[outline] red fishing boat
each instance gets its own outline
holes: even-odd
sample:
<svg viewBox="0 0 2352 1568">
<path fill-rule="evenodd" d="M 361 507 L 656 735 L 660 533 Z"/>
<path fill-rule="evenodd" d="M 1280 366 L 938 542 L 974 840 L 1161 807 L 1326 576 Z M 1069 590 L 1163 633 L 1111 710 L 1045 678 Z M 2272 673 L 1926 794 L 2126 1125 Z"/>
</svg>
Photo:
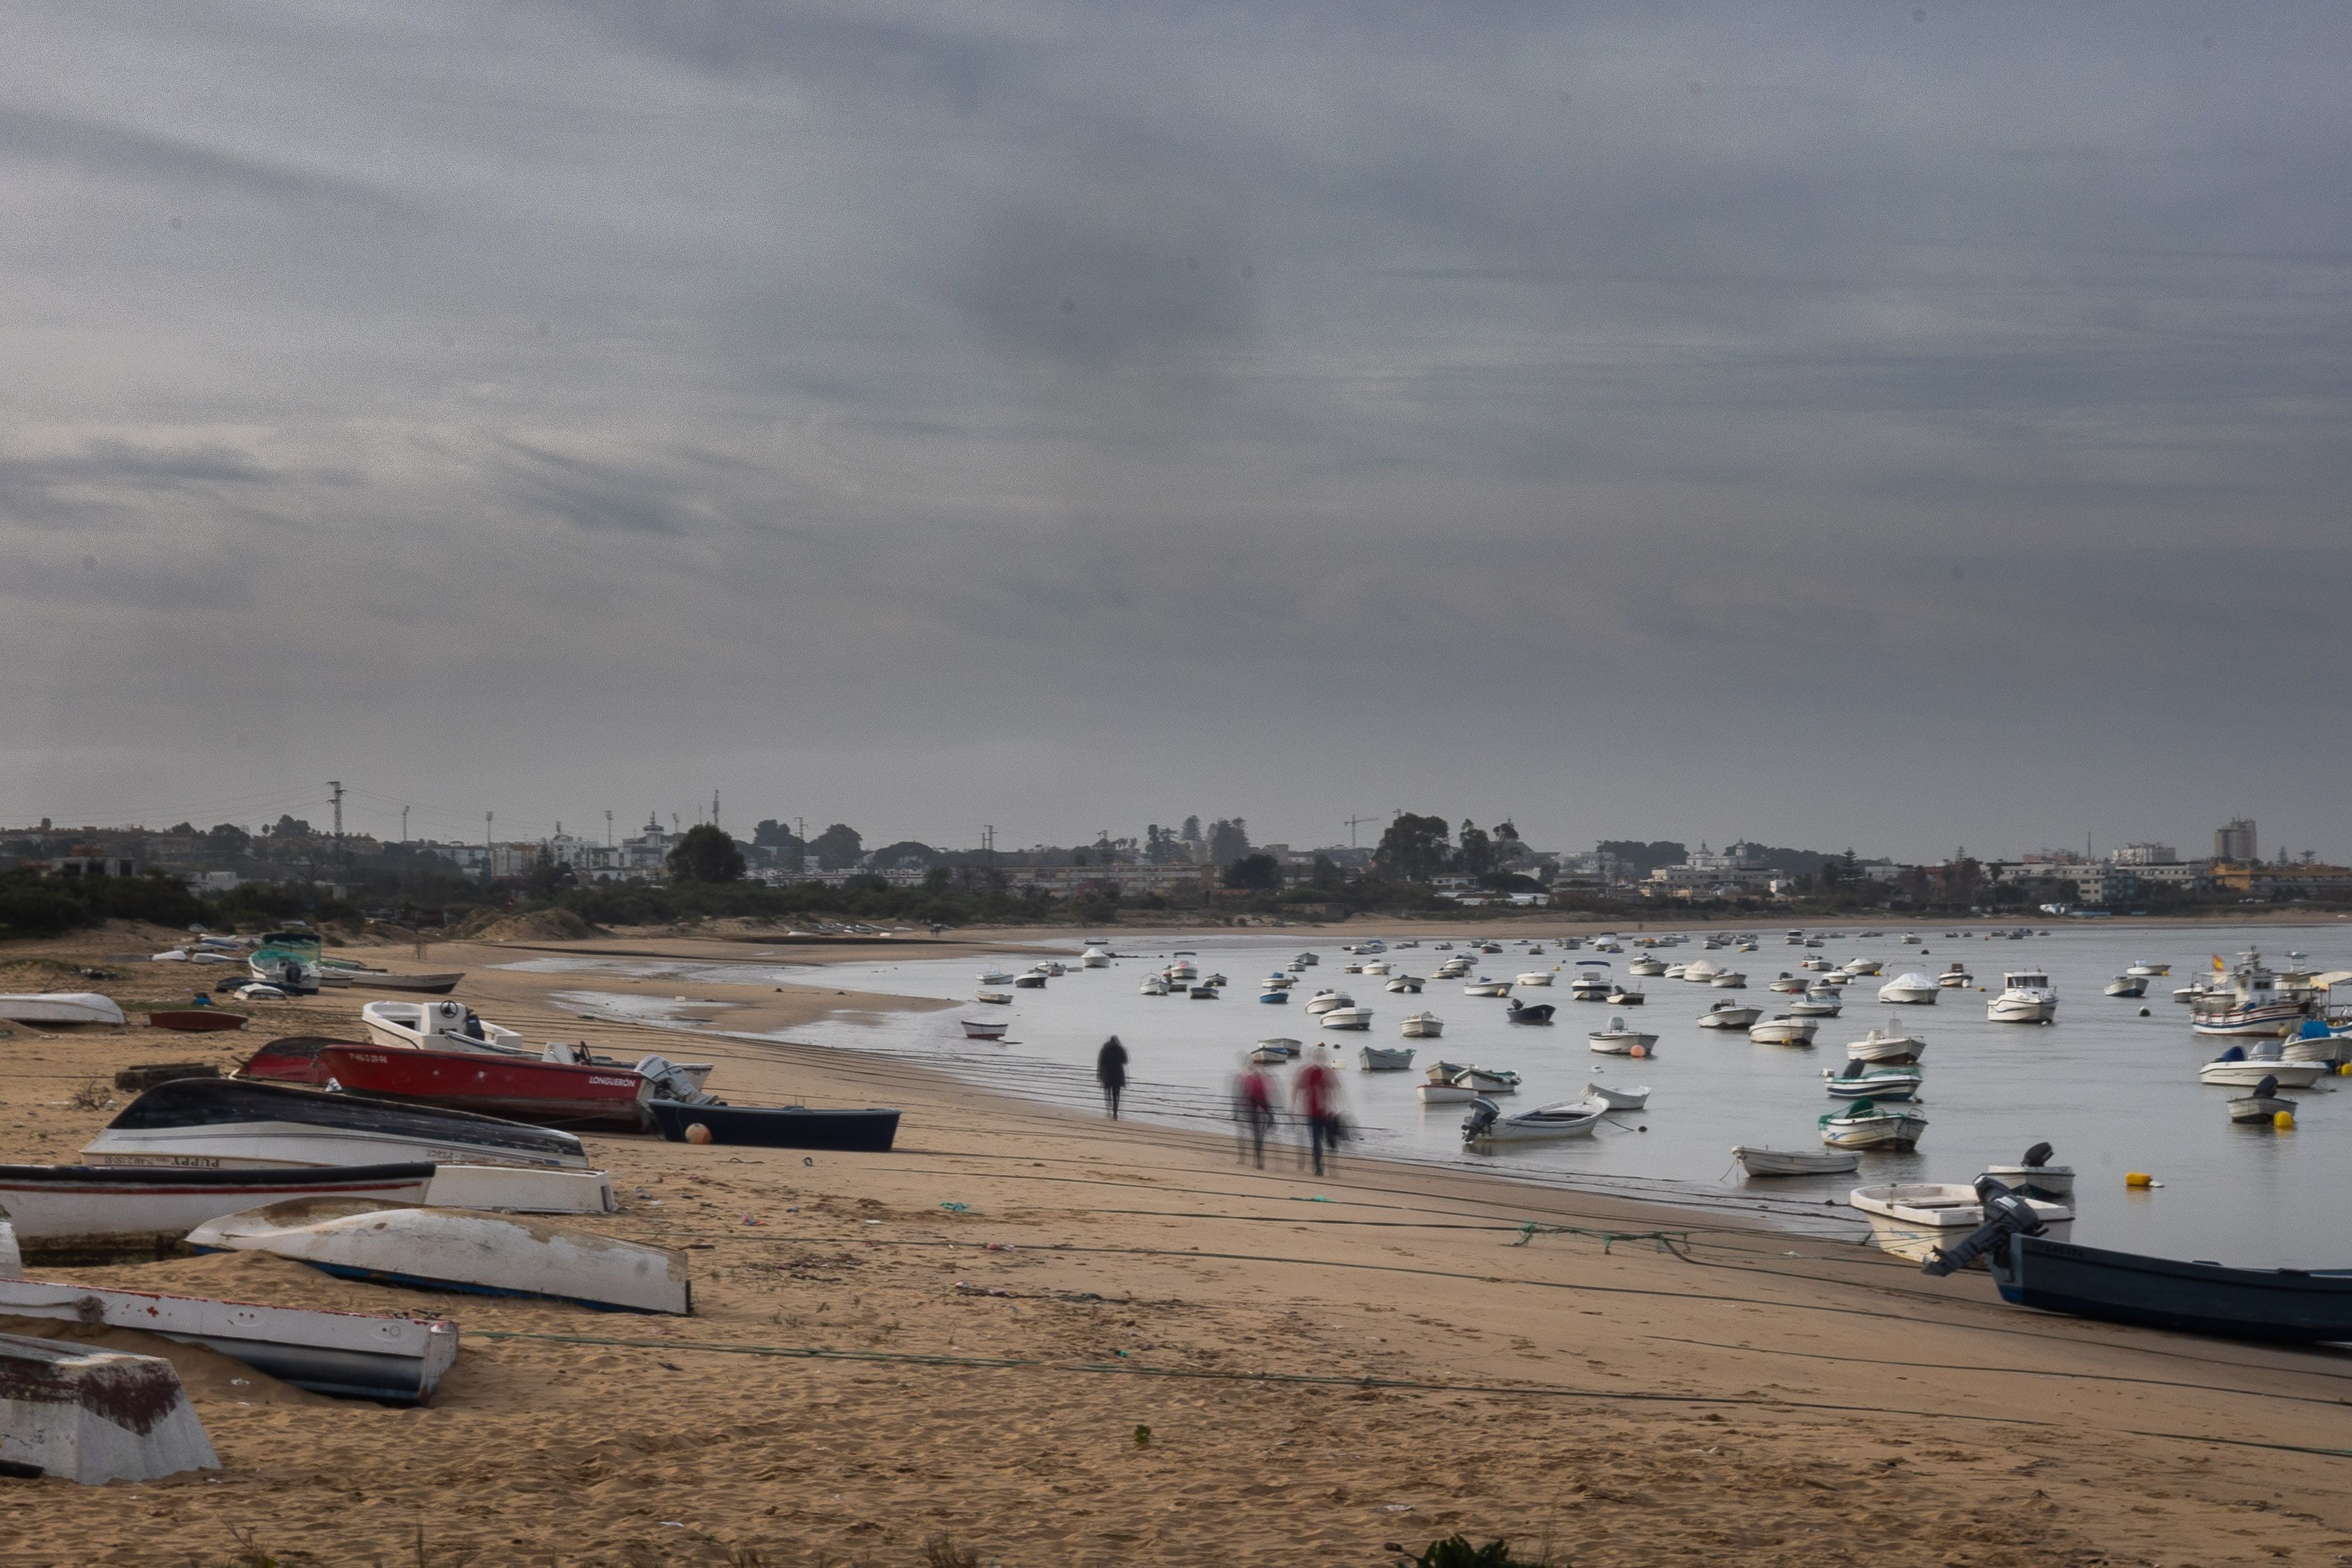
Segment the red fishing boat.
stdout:
<svg viewBox="0 0 2352 1568">
<path fill-rule="evenodd" d="M 146 1019 L 151 1027 L 187 1032 L 229 1031 L 242 1030 L 248 1021 L 247 1016 L 221 1009 L 205 1008 L 151 1012 Z"/>
<path fill-rule="evenodd" d="M 321 1039 L 289 1039 L 271 1042 L 239 1069 L 242 1077 L 335 1086 L 352 1095 L 441 1106 L 548 1126 L 642 1132 L 647 1124 L 640 1105 L 651 1090 L 647 1080 L 629 1068 L 577 1065 L 489 1052 L 384 1048 Z"/>
</svg>

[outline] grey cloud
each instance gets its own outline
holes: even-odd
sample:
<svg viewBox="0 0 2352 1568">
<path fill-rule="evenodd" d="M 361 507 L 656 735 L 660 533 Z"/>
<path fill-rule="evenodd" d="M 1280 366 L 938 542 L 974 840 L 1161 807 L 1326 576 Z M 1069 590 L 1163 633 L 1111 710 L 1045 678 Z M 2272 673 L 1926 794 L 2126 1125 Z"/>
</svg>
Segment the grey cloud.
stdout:
<svg viewBox="0 0 2352 1568">
<path fill-rule="evenodd" d="M 53 162 L 84 173 L 222 191 L 275 203 L 316 207 L 351 207 L 380 212 L 398 205 L 394 194 L 364 180 L 315 172 L 289 162 L 236 152 L 80 115 L 0 105 L 0 157 Z"/>
</svg>

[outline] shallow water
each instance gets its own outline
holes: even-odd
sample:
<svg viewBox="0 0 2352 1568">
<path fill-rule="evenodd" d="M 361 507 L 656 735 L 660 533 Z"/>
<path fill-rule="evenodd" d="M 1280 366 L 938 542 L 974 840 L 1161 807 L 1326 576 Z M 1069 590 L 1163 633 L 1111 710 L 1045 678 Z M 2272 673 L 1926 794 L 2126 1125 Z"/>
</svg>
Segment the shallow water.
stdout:
<svg viewBox="0 0 2352 1568">
<path fill-rule="evenodd" d="M 1419 997 L 1385 992 L 1385 977 L 1343 975 L 1340 943 L 1369 940 L 1379 929 L 1156 939 L 1124 933 L 1112 968 L 1071 971 L 1004 1008 L 971 1003 L 982 968 L 1025 969 L 1038 951 L 1006 947 L 1001 964 L 968 958 L 811 968 L 782 964 L 541 958 L 514 967 L 581 974 L 575 1003 L 594 1006 L 596 972 L 755 984 L 809 983 L 970 1002 L 958 1010 L 830 1019 L 788 1031 L 792 1040 L 908 1057 L 1015 1094 L 1064 1103 L 1095 1103 L 1091 1062 L 1105 1036 L 1117 1033 L 1131 1053 L 1129 1115 L 1194 1126 L 1223 1120 L 1229 1080 L 1253 1041 L 1274 1035 L 1329 1042 L 1342 1053 L 1348 1112 L 1363 1152 L 1751 1209 L 1812 1228 L 1851 1220 L 1842 1198 L 1858 1181 L 1965 1180 L 2045 1139 L 2079 1172 L 2073 1240 L 2094 1245 L 2259 1266 L 2343 1267 L 2352 1263 L 2352 1234 L 2335 1207 L 2352 1181 L 2352 1098 L 2330 1084 L 2301 1095 L 2295 1130 L 2232 1127 L 2223 1107 L 2231 1092 L 2201 1086 L 2195 1072 L 2223 1043 L 2194 1038 L 2170 990 L 2255 945 L 2274 963 L 2303 948 L 2317 968 L 2352 968 L 2352 921 L 2302 927 L 2150 927 L 2104 923 L 2056 924 L 2049 936 L 2010 941 L 1917 927 L 1924 947 L 1901 946 L 1902 927 L 1829 942 L 1828 958 L 1880 957 L 1886 976 L 1857 980 L 1811 1050 L 1751 1044 L 1743 1032 L 1700 1030 L 1694 1021 L 1716 998 L 1734 998 L 1776 1014 L 1789 1000 L 1764 987 L 1804 956 L 1775 929 L 1758 932 L 1759 952 L 1703 954 L 1750 977 L 1738 993 L 1652 977 L 1641 1009 L 1571 1002 L 1563 983 L 1578 959 L 1608 956 L 1620 972 L 1633 956 L 1549 950 L 1538 960 L 1510 943 L 1475 971 L 1499 978 L 1560 965 L 1562 984 L 1519 994 L 1559 1004 L 1552 1027 L 1508 1025 L 1504 1000 L 1464 996 L 1459 981 L 1432 981 Z M 1759 1182 L 1744 1178 L 1728 1156 L 1735 1144 L 1819 1149 L 1815 1118 L 1834 1107 L 1820 1074 L 1844 1064 L 1844 1043 L 1892 1018 L 1928 1041 L 1920 1105 L 1931 1126 L 1912 1155 L 1864 1153 L 1858 1176 Z M 1412 1042 L 1420 1056 L 1517 1070 L 1525 1086 L 1507 1110 L 1580 1096 L 1589 1079 L 1653 1088 L 1647 1111 L 1617 1114 L 1594 1138 L 1465 1155 L 1458 1134 L 1466 1106 L 1422 1107 L 1413 1090 L 1422 1074 L 1356 1071 L 1357 1046 L 1399 1044 L 1398 1019 L 1424 1009 L 1444 1019 L 1442 1040 Z M 1994 1025 L 1983 1014 L 2004 968 L 2046 968 L 2062 998 L 2052 1026 Z M 1138 988 L 1181 944 L 1233 982 L 1222 1000 L 1145 997 Z M 1910 969 L 1937 971 L 1961 958 L 1987 989 L 1945 992 L 1932 1007 L 1892 1008 L 1874 1000 L 1882 978 Z M 1320 1034 L 1300 1005 L 1322 986 L 1346 990 L 1374 1013 L 1370 1033 Z M 1594 1055 L 1584 1036 L 1618 1012 L 1661 1039 L 1654 1060 Z M 1319 954 L 1287 1005 L 1260 1005 L 1258 979 L 1307 949 Z M 2104 997 L 2101 988 L 2137 958 L 2173 965 L 2140 1000 Z M 1010 1015 L 1008 1042 L 965 1040 L 959 1018 Z M 1396 967 L 1424 977 L 1445 957 L 1424 944 L 1387 955 Z M 1660 956 L 1675 962 L 1703 956 L 1697 936 Z M 2158 1190 L 2127 1192 L 2124 1175 L 2153 1173 Z"/>
</svg>

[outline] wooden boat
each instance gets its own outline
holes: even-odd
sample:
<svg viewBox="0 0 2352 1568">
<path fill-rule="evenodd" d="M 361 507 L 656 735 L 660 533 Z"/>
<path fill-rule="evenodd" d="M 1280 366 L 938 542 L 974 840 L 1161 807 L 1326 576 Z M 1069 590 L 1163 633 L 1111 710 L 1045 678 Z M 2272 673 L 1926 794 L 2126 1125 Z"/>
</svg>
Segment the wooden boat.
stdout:
<svg viewBox="0 0 2352 1568">
<path fill-rule="evenodd" d="M 1928 1124 L 1925 1115 L 1914 1110 L 1887 1108 L 1866 1097 L 1817 1118 L 1817 1124 L 1823 1145 L 1837 1148 L 1907 1150 L 1916 1146 Z"/>
<path fill-rule="evenodd" d="M 93 1024 L 121 1026 L 128 1021 L 120 1006 L 110 998 L 96 992 L 0 993 L 0 1020 L 34 1024 L 64 1025 Z"/>
<path fill-rule="evenodd" d="M 1465 1146 L 1532 1141 L 1550 1141 L 1591 1134 L 1611 1107 L 1594 1099 L 1558 1103 L 1506 1116 L 1495 1103 L 1482 1097 L 1475 1103 L 1473 1113 L 1465 1121 L 1462 1131 Z"/>
<path fill-rule="evenodd" d="M 813 1109 L 803 1106 L 765 1108 L 701 1105 L 656 1099 L 647 1103 L 647 1110 L 665 1138 L 672 1142 L 694 1142 L 689 1130 L 697 1124 L 706 1128 L 710 1142 L 720 1145 L 858 1152 L 885 1152 L 892 1148 L 901 1113 L 895 1109 Z"/>
<path fill-rule="evenodd" d="M 647 1078 L 631 1068 L 574 1064 L 480 1051 L 404 1049 L 331 1043 L 317 1049 L 310 1082 L 338 1084 L 343 1092 L 378 1100 L 442 1107 L 552 1127 L 643 1131 L 646 1126 L 640 1104 L 655 1092 Z"/>
<path fill-rule="evenodd" d="M 1551 1024 L 1556 1009 L 1554 1004 L 1545 1003 L 1529 1005 L 1512 998 L 1506 1015 L 1507 1021 L 1514 1024 L 1547 1025 Z"/>
<path fill-rule="evenodd" d="M 458 1324 L 449 1320 L 296 1308 L 13 1278 L 0 1279 L 0 1315 L 133 1329 L 213 1350 L 287 1383 L 314 1393 L 409 1404 L 427 1402 L 455 1361 L 459 1341 Z"/>
<path fill-rule="evenodd" d="M 692 1310 L 686 1254 L 579 1228 L 458 1210 L 342 1199 L 313 1199 L 276 1204 L 213 1220 L 190 1231 L 188 1244 L 200 1251 L 260 1251 L 299 1261 L 338 1277 L 467 1293 L 552 1299 L 605 1310 L 687 1314 Z"/>
<path fill-rule="evenodd" d="M 1783 1151 L 1742 1145 L 1734 1147 L 1732 1155 L 1750 1177 L 1775 1177 L 1849 1174 L 1858 1169 L 1858 1155 L 1847 1152 L 1816 1152 Z"/>
<path fill-rule="evenodd" d="M 246 1169 L 149 1169 L 76 1166 L 0 1166 L 0 1209 L 13 1227 L 22 1256 L 42 1263 L 81 1264 L 163 1255 L 192 1228 L 208 1220 L 266 1204 L 294 1198 L 333 1197 L 413 1203 L 424 1201 L 436 1166 L 423 1162 L 351 1167 L 260 1167 Z"/>
<path fill-rule="evenodd" d="M 1013 998 L 1009 991 L 987 990 L 983 989 L 976 993 L 976 999 L 979 1003 L 992 1005 L 1011 1005 Z M 1154 994 L 1165 994 L 1164 985 Z"/>
<path fill-rule="evenodd" d="M 1626 1090 L 1615 1089 L 1590 1080 L 1585 1087 L 1585 1098 L 1601 1103 L 1612 1110 L 1640 1110 L 1645 1108 L 1650 1088 L 1646 1085 Z"/>
<path fill-rule="evenodd" d="M 960 1019 L 965 1038 L 983 1040 L 1001 1040 L 1009 1030 L 1009 1021 L 967 1018 Z"/>
<path fill-rule="evenodd" d="M 156 1085 L 126 1106 L 81 1150 L 86 1164 L 121 1166 L 211 1168 L 279 1166 L 334 1166 L 427 1161 L 457 1165 L 517 1166 L 585 1172 L 589 1165 L 580 1140 L 572 1134 L 468 1113 L 384 1101 L 285 1084 L 231 1078 L 181 1080 Z"/>
<path fill-rule="evenodd" d="M 1359 1049 L 1360 1066 L 1366 1071 L 1397 1071 L 1410 1070 L 1416 1051 L 1411 1047 L 1391 1048 L 1367 1045 Z"/>
<path fill-rule="evenodd" d="M 1901 1183 L 1867 1186 L 1853 1189 L 1847 1201 L 1871 1222 L 1874 1244 L 1890 1253 L 1921 1262 L 1984 1223 L 1983 1201 L 1974 1186 L 1948 1183 Z M 2045 1228 L 2070 1225 L 2074 1216 L 2070 1206 L 2047 1200 L 2027 1199 L 2032 1208 Z"/>
<path fill-rule="evenodd" d="M 184 1032 L 220 1032 L 239 1030 L 245 1028 L 248 1020 L 247 1016 L 224 1009 L 200 1008 L 152 1012 L 147 1015 L 147 1023 L 152 1027 Z"/>
<path fill-rule="evenodd" d="M 2352 1342 L 2352 1270 L 2309 1270 L 2236 1268 L 2213 1262 L 2183 1261 L 2092 1248 L 2037 1236 L 2011 1234 L 1988 1255 L 2001 1297 L 2014 1304 L 2106 1321 L 2216 1336 L 2280 1343 Z"/>
</svg>

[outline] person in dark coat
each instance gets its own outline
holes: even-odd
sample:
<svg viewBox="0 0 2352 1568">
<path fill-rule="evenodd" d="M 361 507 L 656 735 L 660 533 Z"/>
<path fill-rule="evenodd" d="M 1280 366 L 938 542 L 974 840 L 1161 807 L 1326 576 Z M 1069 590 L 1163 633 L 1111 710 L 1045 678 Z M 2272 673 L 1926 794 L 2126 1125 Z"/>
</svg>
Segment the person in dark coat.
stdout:
<svg viewBox="0 0 2352 1568">
<path fill-rule="evenodd" d="M 1128 1053 L 1117 1036 L 1108 1038 L 1097 1055 L 1097 1076 L 1101 1086 L 1110 1118 L 1118 1119 L 1120 1097 L 1127 1081 Z"/>
</svg>

